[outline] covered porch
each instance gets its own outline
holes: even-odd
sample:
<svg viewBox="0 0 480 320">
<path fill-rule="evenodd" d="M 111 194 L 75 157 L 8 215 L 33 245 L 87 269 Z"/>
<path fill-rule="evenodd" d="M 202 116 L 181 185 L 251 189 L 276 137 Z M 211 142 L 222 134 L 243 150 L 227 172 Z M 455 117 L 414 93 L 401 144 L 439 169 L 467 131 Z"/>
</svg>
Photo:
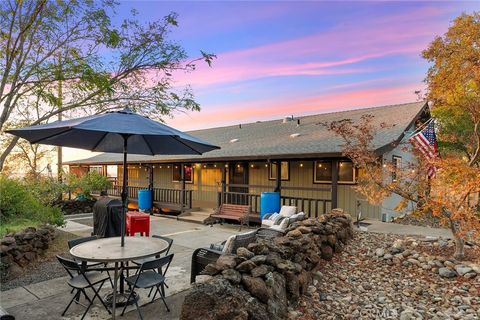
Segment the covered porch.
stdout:
<svg viewBox="0 0 480 320">
<path fill-rule="evenodd" d="M 333 208 L 340 207 L 354 215 L 360 210 L 364 217 L 377 218 L 381 215 L 378 206 L 373 206 L 362 200 L 352 187 L 356 182 L 359 173 L 346 158 L 308 158 L 306 159 L 260 159 L 256 160 L 177 163 L 156 162 L 148 163 L 130 163 L 128 168 L 129 174 L 129 198 L 134 201 L 138 198 L 138 190 L 143 189 L 152 189 L 153 205 L 164 213 L 175 213 L 179 218 L 202 213 L 206 216 L 215 208 L 225 203 L 250 205 L 252 214 L 252 221 L 259 220 L 261 192 L 280 192 L 281 204 L 296 206 L 298 211 L 304 211 L 309 217 L 317 217 Z M 110 177 L 113 186 L 106 191 L 111 196 L 120 197 L 122 178 L 122 167 L 117 165 L 115 177 Z M 89 170 L 96 170 L 107 176 L 107 164 L 101 165 L 91 165 Z"/>
</svg>

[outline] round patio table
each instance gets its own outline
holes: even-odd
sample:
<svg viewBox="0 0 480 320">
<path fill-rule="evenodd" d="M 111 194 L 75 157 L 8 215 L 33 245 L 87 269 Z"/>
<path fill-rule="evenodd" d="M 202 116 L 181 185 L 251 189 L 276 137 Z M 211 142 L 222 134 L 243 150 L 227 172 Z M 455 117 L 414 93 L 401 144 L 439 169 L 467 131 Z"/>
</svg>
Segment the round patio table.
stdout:
<svg viewBox="0 0 480 320">
<path fill-rule="evenodd" d="M 168 243 L 164 240 L 158 238 L 142 237 L 125 237 L 125 246 L 121 248 L 121 241 L 120 237 L 112 237 L 110 238 L 103 238 L 79 244 L 70 249 L 70 254 L 77 259 L 83 261 L 113 263 L 115 264 L 114 282 L 112 308 L 112 319 L 115 319 L 115 316 L 118 274 L 119 264 L 129 261 L 159 255 L 168 249 Z"/>
</svg>

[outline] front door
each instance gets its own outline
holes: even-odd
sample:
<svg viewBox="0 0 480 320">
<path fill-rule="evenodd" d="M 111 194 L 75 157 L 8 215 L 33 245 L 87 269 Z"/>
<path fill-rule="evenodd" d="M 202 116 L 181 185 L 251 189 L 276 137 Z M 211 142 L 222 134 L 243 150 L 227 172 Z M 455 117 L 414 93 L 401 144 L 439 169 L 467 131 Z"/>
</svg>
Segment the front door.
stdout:
<svg viewBox="0 0 480 320">
<path fill-rule="evenodd" d="M 239 163 L 229 163 L 229 187 L 228 191 L 230 192 L 228 199 L 228 202 L 232 204 L 241 204 L 245 205 L 248 204 L 248 197 L 247 195 L 249 191 L 245 185 L 248 185 L 248 176 L 249 178 L 248 169 L 248 163 L 244 162 Z"/>
</svg>

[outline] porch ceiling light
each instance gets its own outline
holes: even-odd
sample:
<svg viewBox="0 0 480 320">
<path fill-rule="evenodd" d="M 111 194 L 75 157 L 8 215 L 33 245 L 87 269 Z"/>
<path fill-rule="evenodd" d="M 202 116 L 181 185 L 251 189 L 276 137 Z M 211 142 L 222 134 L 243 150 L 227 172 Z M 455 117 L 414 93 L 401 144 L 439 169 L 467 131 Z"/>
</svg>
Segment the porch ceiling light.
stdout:
<svg viewBox="0 0 480 320">
<path fill-rule="evenodd" d="M 300 133 L 292 133 L 294 134 L 290 134 L 290 138 L 295 138 L 301 135 Z"/>
<path fill-rule="evenodd" d="M 236 138 L 234 139 L 232 139 L 228 142 L 233 143 L 237 142 L 240 140 Z"/>
</svg>

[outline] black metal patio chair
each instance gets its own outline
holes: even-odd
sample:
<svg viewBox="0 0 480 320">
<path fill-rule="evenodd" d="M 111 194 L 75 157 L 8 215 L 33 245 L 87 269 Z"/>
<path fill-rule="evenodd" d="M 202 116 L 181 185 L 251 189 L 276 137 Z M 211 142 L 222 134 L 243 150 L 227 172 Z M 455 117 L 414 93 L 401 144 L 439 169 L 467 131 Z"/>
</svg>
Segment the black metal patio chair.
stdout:
<svg viewBox="0 0 480 320">
<path fill-rule="evenodd" d="M 68 244 L 69 249 L 71 249 L 76 245 L 95 240 L 99 239 L 95 236 L 87 236 L 89 237 L 84 237 L 70 240 L 67 242 Z M 92 262 L 88 261 L 90 262 L 84 262 L 86 265 L 86 269 L 101 266 L 107 267 L 107 263 L 99 262 Z M 111 278 L 110 274 L 107 269 L 106 271 L 109 277 L 109 281 L 112 287 L 113 287 L 113 282 Z M 83 263 L 74 258 L 72 259 L 80 264 Z"/>
<path fill-rule="evenodd" d="M 87 271 L 75 261 L 58 256 L 56 256 L 59 261 L 67 272 L 70 277 L 67 281 L 67 283 L 72 289 L 76 291 L 67 306 L 62 313 L 62 316 L 64 316 L 73 302 L 84 306 L 86 309 L 81 318 L 83 320 L 86 315 L 97 297 L 110 315 L 111 312 L 104 301 L 99 295 L 99 292 L 104 284 L 109 278 L 109 276 L 97 271 Z M 79 302 L 82 293 L 89 303 L 87 306 Z M 91 300 L 86 293 L 86 289 L 90 289 L 95 293 Z M 98 288 L 94 287 L 99 284 Z"/>
<path fill-rule="evenodd" d="M 168 312 L 170 311 L 165 300 L 165 276 L 174 255 L 174 253 L 166 256 L 142 263 L 140 267 L 139 272 L 135 275 L 125 278 L 125 280 L 131 288 L 131 290 L 121 314 L 123 316 L 130 299 L 133 297 L 135 288 L 140 288 L 144 289 L 155 288 L 155 292 L 153 298 L 149 303 L 153 303 L 158 292 Z M 141 320 L 144 320 L 138 304 L 137 299 L 134 299 L 135 304 Z"/>
</svg>

